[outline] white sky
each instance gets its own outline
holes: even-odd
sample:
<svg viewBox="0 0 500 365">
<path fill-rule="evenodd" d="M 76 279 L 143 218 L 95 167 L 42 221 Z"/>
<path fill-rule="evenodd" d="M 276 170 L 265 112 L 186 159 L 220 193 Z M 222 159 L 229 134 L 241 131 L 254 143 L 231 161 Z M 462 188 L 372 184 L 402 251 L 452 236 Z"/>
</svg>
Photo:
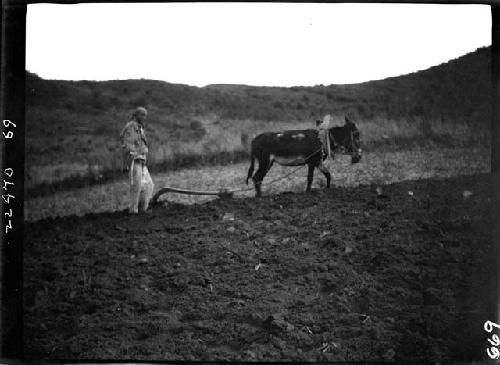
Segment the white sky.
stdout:
<svg viewBox="0 0 500 365">
<path fill-rule="evenodd" d="M 103 80 L 140 78 L 161 80 L 199 86 L 216 83 L 244 84 L 265 86 L 324 85 L 354 83 L 400 75 L 427 68 L 491 44 L 491 18 L 490 7 L 485 5 L 389 4 L 198 3 L 116 4 L 29 4 L 27 14 L 26 69 L 46 79 L 87 80 Z"/>
</svg>

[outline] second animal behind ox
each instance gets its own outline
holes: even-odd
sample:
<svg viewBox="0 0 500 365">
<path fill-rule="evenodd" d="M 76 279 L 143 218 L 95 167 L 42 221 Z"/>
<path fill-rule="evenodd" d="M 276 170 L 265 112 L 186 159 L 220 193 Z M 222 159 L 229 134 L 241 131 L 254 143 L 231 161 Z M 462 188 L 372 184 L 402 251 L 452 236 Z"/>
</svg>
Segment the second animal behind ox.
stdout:
<svg viewBox="0 0 500 365">
<path fill-rule="evenodd" d="M 248 171 L 247 183 L 251 177 L 258 197 L 262 195 L 261 185 L 264 178 L 272 166 L 274 162 L 286 166 L 293 166 L 308 165 L 307 187 L 306 191 L 310 191 L 313 179 L 314 169 L 318 168 L 326 178 L 328 188 L 330 186 L 331 174 L 323 162 L 327 158 L 318 135 L 318 130 L 312 129 L 292 130 L 280 132 L 266 132 L 255 137 L 251 143 L 251 164 Z M 346 120 L 345 126 L 328 128 L 328 136 L 330 143 L 330 149 L 332 153 L 342 147 L 346 153 L 351 154 L 351 163 L 357 163 L 361 160 L 360 133 L 353 121 Z M 253 175 L 255 159 L 259 162 L 257 171 Z"/>
</svg>

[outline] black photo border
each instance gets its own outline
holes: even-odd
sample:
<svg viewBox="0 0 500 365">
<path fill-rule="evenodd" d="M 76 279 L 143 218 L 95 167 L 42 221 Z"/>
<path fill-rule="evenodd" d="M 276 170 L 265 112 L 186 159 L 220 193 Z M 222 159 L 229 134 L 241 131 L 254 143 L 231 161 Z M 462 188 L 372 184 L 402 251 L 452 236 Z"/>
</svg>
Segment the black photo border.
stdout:
<svg viewBox="0 0 500 365">
<path fill-rule="evenodd" d="M 2 205 L 0 222 L 2 226 L 0 260 L 1 311 L 0 324 L 0 360 L 23 360 L 23 264 L 24 181 L 25 111 L 25 66 L 26 14 L 28 5 L 39 3 L 67 4 L 90 3 L 123 3 L 140 1 L 44 1 L 2 0 L 1 10 L 0 97 L 0 111 L 2 116 L 2 132 L 7 133 L 12 130 L 12 138 L 6 138 L 2 135 L 0 162 L 2 177 L 2 194 L 9 194 L 13 196 L 8 203 L 1 199 Z M 493 184 L 491 195 L 494 203 L 492 212 L 495 224 L 492 228 L 492 242 L 497 258 L 500 263 L 500 0 L 479 1 L 469 0 L 460 0 L 410 1 L 392 0 L 391 3 L 434 4 L 475 4 L 490 5 L 492 21 L 492 44 L 491 48 L 492 64 L 491 74 L 492 80 L 492 117 L 490 122 L 492 134 L 491 169 Z M 490 288 L 496 292 L 496 303 L 491 303 L 491 320 L 500 320 L 500 265 L 496 265 L 496 272 L 491 274 L 497 278 L 495 287 Z M 384 1 L 366 1 L 339 0 L 335 1 L 313 1 L 320 3 L 390 3 Z M 7 224 L 13 227 L 6 232 Z M 5 187 L 5 181 L 13 182 Z M 10 120 L 15 126 L 3 121 Z M 149 3 L 165 1 L 150 0 Z"/>
</svg>

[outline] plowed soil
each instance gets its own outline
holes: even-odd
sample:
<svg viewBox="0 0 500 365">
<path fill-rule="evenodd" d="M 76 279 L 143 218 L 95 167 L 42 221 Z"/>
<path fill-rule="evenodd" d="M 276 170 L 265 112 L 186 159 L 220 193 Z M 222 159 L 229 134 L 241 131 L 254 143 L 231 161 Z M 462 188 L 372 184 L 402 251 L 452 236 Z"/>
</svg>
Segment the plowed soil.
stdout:
<svg viewBox="0 0 500 365">
<path fill-rule="evenodd" d="M 488 174 L 450 179 L 413 181 L 384 186 L 377 193 L 375 186 L 314 190 L 310 193 L 283 193 L 258 199 L 253 198 L 220 200 L 198 205 L 169 204 L 155 207 L 152 214 L 129 216 L 125 211 L 46 220 L 26 224 L 24 249 L 25 261 L 25 352 L 28 357 L 45 359 L 296 361 L 435 361 L 485 359 L 488 335 L 483 329 L 494 297 L 496 254 L 491 242 L 491 184 Z"/>
</svg>

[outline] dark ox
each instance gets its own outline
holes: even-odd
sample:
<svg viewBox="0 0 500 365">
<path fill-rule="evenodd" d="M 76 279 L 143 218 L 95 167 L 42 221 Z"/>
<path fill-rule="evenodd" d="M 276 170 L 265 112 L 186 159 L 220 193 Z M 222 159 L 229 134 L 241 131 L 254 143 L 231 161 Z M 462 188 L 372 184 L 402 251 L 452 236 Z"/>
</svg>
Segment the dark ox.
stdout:
<svg viewBox="0 0 500 365">
<path fill-rule="evenodd" d="M 252 178 L 256 192 L 256 196 L 262 196 L 261 185 L 263 180 L 275 161 L 280 165 L 289 166 L 298 166 L 308 164 L 307 186 L 306 191 L 310 191 L 313 179 L 314 169 L 318 168 L 326 178 L 327 187 L 330 187 L 331 175 L 329 171 L 323 163 L 326 157 L 322 150 L 322 146 L 318 134 L 318 130 L 312 129 L 306 130 L 292 130 L 280 132 L 269 132 L 263 133 L 255 137 L 251 143 L 251 164 L 248 171 L 247 184 L 249 179 Z M 329 128 L 328 133 L 331 153 L 343 148 L 344 153 L 351 154 L 351 163 L 357 163 L 361 160 L 360 134 L 354 123 L 350 121 L 346 121 L 345 126 Z M 253 175 L 255 159 L 258 159 L 259 165 L 257 171 Z"/>
</svg>

